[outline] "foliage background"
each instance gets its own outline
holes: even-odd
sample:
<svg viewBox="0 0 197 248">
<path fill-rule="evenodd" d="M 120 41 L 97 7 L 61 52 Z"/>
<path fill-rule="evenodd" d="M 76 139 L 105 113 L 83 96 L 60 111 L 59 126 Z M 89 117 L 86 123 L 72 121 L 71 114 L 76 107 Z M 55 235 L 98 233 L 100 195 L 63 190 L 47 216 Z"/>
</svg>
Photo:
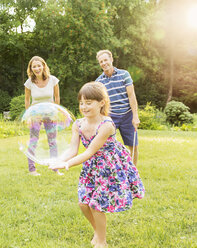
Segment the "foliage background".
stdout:
<svg viewBox="0 0 197 248">
<path fill-rule="evenodd" d="M 0 111 L 7 110 L 9 102 L 14 96 L 18 96 L 24 93 L 24 83 L 27 78 L 26 69 L 31 56 L 38 55 L 43 57 L 47 62 L 53 74 L 60 79 L 61 104 L 75 112 L 77 108 L 76 96 L 80 87 L 88 81 L 95 80 L 101 72 L 95 57 L 98 50 L 103 49 L 110 49 L 113 53 L 115 66 L 129 70 L 134 80 L 136 94 L 140 106 L 150 102 L 158 108 L 164 108 L 167 101 L 173 100 L 181 101 L 191 108 L 191 112 L 197 112 L 197 87 L 196 60 L 197 54 L 196 45 L 197 31 L 189 32 L 189 29 L 184 28 L 184 21 L 181 17 L 184 6 L 195 1 L 180 0 L 175 12 L 177 17 L 173 19 L 168 15 L 173 11 L 173 4 L 176 0 L 148 0 L 71 0 L 28 0 L 2 0 L 0 4 L 0 90 L 8 96 L 5 104 L 1 101 Z M 28 18 L 32 18 L 36 24 L 33 30 L 28 31 Z"/>
</svg>

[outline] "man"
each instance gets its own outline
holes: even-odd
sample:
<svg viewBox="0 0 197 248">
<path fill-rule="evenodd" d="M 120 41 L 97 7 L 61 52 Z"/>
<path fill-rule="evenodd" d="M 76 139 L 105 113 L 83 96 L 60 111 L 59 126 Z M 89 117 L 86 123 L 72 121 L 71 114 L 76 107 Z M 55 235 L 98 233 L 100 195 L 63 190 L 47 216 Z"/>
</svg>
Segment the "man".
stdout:
<svg viewBox="0 0 197 248">
<path fill-rule="evenodd" d="M 129 149 L 132 156 L 133 156 L 134 133 L 136 130 L 136 135 L 134 151 L 134 159 L 133 159 L 135 166 L 137 165 L 138 153 L 138 146 L 137 129 L 139 125 L 140 121 L 138 115 L 138 106 L 136 98 L 132 79 L 128 71 L 120 69 L 115 68 L 113 65 L 113 60 L 112 53 L 108 50 L 100 50 L 96 57 L 103 71 L 103 73 L 95 80 L 104 84 L 107 89 L 110 99 L 111 111 L 110 115 L 113 120 L 115 124 L 117 129 L 119 129 L 124 143 Z"/>
</svg>

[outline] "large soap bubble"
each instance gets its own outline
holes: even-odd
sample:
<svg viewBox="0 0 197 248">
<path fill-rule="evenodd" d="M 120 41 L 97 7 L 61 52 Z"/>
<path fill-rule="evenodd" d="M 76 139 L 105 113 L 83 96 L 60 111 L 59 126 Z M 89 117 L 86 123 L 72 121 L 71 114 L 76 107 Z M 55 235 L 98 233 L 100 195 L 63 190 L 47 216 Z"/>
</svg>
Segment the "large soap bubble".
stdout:
<svg viewBox="0 0 197 248">
<path fill-rule="evenodd" d="M 30 106 L 25 112 L 21 118 L 21 125 L 25 128 L 29 130 L 29 135 L 21 136 L 19 143 L 19 149 L 30 159 L 39 164 L 46 165 L 54 161 L 61 160 L 64 153 L 67 148 L 70 141 L 71 133 L 71 126 L 74 119 L 72 114 L 65 108 L 59 105 L 53 103 L 49 103 L 40 103 Z"/>
</svg>

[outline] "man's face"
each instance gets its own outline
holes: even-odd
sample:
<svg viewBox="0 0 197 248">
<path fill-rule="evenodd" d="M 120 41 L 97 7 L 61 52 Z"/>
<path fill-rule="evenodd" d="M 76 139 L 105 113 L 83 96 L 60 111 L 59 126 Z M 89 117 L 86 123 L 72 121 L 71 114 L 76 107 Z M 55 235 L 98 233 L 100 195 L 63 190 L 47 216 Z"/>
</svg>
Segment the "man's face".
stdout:
<svg viewBox="0 0 197 248">
<path fill-rule="evenodd" d="M 98 61 L 103 71 L 106 72 L 111 71 L 109 70 L 113 69 L 113 65 L 112 62 L 113 64 L 113 59 L 111 58 L 110 57 L 107 53 L 102 54 L 100 57 L 99 55 Z"/>
</svg>

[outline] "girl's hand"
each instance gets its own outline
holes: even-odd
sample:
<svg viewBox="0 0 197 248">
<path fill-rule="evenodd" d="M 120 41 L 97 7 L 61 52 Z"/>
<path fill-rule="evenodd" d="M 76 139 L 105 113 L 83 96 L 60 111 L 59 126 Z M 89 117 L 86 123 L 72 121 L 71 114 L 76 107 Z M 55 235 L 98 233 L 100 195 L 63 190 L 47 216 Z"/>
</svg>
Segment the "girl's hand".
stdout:
<svg viewBox="0 0 197 248">
<path fill-rule="evenodd" d="M 55 161 L 49 163 L 49 167 L 48 168 L 53 170 L 56 169 L 64 169 L 64 167 L 67 171 L 69 168 L 69 167 L 68 163 L 63 161 L 57 161 L 59 160 Z"/>
</svg>

